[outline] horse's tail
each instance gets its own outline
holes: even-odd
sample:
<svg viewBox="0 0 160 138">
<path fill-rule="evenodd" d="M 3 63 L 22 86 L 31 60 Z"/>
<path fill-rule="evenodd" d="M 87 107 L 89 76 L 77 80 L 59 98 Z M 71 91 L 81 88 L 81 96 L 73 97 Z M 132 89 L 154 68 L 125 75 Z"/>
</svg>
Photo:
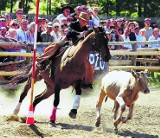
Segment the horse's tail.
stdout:
<svg viewBox="0 0 160 138">
<path fill-rule="evenodd" d="M 13 77 L 10 81 L 10 83 L 15 84 L 20 84 L 28 80 L 31 80 L 32 74 L 32 64 L 30 64 L 25 67 L 20 70 L 23 70 L 23 73 L 17 75 Z M 43 78 L 39 75 L 39 71 L 36 67 L 35 72 L 35 76 L 36 80 L 35 78 L 36 81 L 34 82 L 39 81 Z"/>
</svg>

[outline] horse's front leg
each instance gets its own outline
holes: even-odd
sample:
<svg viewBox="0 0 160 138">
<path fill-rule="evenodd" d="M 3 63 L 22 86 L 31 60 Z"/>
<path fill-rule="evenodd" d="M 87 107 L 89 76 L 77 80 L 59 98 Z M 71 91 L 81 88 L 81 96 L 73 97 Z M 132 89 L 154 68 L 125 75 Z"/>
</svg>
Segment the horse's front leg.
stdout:
<svg viewBox="0 0 160 138">
<path fill-rule="evenodd" d="M 28 92 L 31 87 L 31 80 L 32 82 L 31 77 L 32 73 L 30 70 L 29 74 L 28 79 L 21 94 L 17 105 L 16 106 L 16 107 L 13 112 L 13 114 L 17 115 L 19 113 L 21 105 L 22 105 L 22 102 L 27 95 Z M 39 72 L 36 68 L 35 75 L 35 79 L 34 83 L 36 83 L 39 79 Z"/>
<path fill-rule="evenodd" d="M 50 118 L 50 122 L 48 123 L 52 126 L 55 126 L 56 116 L 56 114 L 57 108 L 60 102 L 60 89 L 61 91 L 60 87 L 56 86 L 55 91 L 54 101 L 53 106 L 52 112 Z"/>
<path fill-rule="evenodd" d="M 132 118 L 133 114 L 134 104 L 132 104 L 129 108 L 129 112 L 127 117 L 122 117 L 122 123 L 125 123 Z"/>
<path fill-rule="evenodd" d="M 120 106 L 121 110 L 119 115 L 114 122 L 115 129 L 114 127 L 115 133 L 118 133 L 118 124 L 122 121 L 122 117 L 124 110 L 125 112 L 126 105 L 122 96 L 120 95 L 119 94 L 116 98 L 116 100 Z"/>
<path fill-rule="evenodd" d="M 77 86 L 76 84 L 75 89 L 76 93 L 73 105 L 73 107 L 69 113 L 69 116 L 73 119 L 75 119 L 77 114 L 77 109 L 79 108 L 81 96 L 82 90 L 81 89 L 81 85 L 82 81 L 78 81 Z"/>
</svg>

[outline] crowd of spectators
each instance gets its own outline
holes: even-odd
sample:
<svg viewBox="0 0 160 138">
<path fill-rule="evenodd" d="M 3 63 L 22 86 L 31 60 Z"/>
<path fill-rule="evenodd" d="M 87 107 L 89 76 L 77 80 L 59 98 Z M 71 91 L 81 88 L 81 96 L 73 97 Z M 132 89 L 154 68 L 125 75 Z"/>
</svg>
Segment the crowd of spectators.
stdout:
<svg viewBox="0 0 160 138">
<path fill-rule="evenodd" d="M 160 40 L 160 32 L 159 28 L 152 28 L 151 25 L 151 19 L 147 17 L 144 21 L 144 26 L 140 27 L 138 22 L 134 21 L 130 22 L 124 18 L 123 17 L 119 18 L 111 18 L 106 20 L 102 23 L 99 16 L 99 10 L 101 10 L 97 7 L 88 8 L 86 5 L 79 5 L 74 10 L 71 6 L 67 5 L 61 9 L 62 13 L 56 17 L 53 21 L 51 21 L 45 18 L 39 17 L 38 20 L 37 38 L 37 42 L 57 42 L 61 40 L 67 33 L 68 27 L 70 23 L 77 20 L 81 12 L 85 12 L 89 14 L 90 16 L 90 20 L 88 23 L 88 27 L 90 28 L 94 26 L 96 26 L 103 25 L 106 32 L 111 34 L 108 36 L 110 41 L 122 41 L 126 42 L 133 41 L 139 41 L 143 42 L 147 41 Z M 30 22 L 30 21 L 26 19 L 26 15 L 24 14 L 22 9 L 18 9 L 15 14 L 17 18 L 13 19 L 9 13 L 3 14 L 5 15 L 0 15 L 0 42 L 16 42 L 23 43 L 27 44 L 34 43 L 35 22 L 35 18 L 34 20 Z M 14 46 L 2 46 L 1 44 L 0 49 L 1 51 L 24 52 L 26 52 L 26 49 L 22 47 Z M 141 44 L 137 44 L 137 48 L 160 48 L 160 44 L 151 44 L 147 45 Z M 110 46 L 112 50 L 121 49 L 130 49 L 133 47 L 129 44 L 125 44 L 127 45 L 115 46 Z M 39 54 L 43 54 L 44 46 L 43 49 L 37 49 L 41 52 Z M 4 62 L 4 58 L 1 58 L 0 62 Z"/>
</svg>

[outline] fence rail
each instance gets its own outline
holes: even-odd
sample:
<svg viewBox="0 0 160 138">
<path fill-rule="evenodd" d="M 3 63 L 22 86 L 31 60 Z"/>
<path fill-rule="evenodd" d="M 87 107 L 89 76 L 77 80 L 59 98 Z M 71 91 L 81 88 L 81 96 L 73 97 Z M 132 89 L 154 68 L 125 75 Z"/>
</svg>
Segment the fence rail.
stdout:
<svg viewBox="0 0 160 138">
<path fill-rule="evenodd" d="M 146 57 L 141 58 L 137 58 L 137 56 L 159 56 L 160 58 L 160 48 L 142 48 L 142 49 L 124 50 L 112 50 L 110 51 L 112 56 L 116 55 L 119 56 L 126 55 L 135 57 L 134 58 L 134 60 L 110 60 L 109 65 L 109 69 L 114 70 L 114 69 L 118 69 L 129 70 L 127 69 L 142 70 L 147 69 L 151 71 L 160 71 L 159 59 L 145 58 Z M 111 45 L 115 45 L 132 44 L 132 45 L 139 44 L 160 44 L 160 41 L 156 41 L 148 42 L 149 41 L 143 42 L 136 41 L 132 41 L 130 42 L 110 42 L 107 44 Z M 12 52 L 1 52 L 0 50 L 0 57 L 9 56 L 18 56 L 33 57 L 33 53 Z M 24 44 L 12 42 L 2 42 L 1 41 L 0 46 L 21 46 L 30 47 L 34 45 L 32 44 Z M 12 76 L 23 72 L 17 71 L 8 72 L 1 70 L 0 72 L 0 76 Z M 135 62 L 149 62 L 153 64 L 149 66 L 135 66 Z M 37 43 L 37 46 L 47 46 L 51 44 L 53 44 L 49 42 L 45 43 Z M 155 66 L 154 65 L 154 64 L 159 64 Z M 2 62 L 1 64 L 3 64 Z"/>
</svg>

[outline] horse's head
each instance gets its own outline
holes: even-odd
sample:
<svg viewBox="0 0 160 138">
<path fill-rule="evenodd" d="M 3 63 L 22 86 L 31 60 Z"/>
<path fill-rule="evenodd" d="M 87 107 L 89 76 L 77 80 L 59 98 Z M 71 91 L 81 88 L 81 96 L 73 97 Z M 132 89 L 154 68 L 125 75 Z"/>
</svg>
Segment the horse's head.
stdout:
<svg viewBox="0 0 160 138">
<path fill-rule="evenodd" d="M 100 53 L 101 56 L 103 60 L 108 62 L 111 57 L 111 56 L 108 45 L 108 41 L 109 41 L 106 33 L 104 29 L 105 28 L 98 26 L 100 27 L 93 27 L 93 29 L 95 33 L 95 37 L 94 50 Z"/>
</svg>

